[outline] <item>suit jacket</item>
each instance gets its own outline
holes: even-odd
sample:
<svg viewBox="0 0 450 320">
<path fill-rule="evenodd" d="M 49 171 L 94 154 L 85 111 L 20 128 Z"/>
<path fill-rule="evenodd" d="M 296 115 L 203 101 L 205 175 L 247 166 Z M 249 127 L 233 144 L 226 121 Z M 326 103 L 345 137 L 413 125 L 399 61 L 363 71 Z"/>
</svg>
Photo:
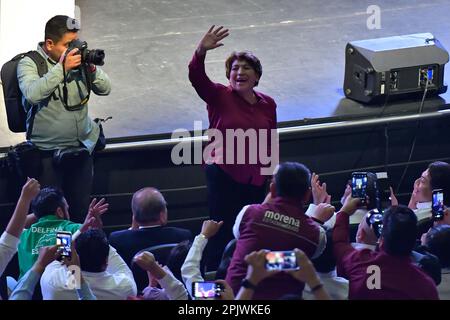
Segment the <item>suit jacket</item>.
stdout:
<svg viewBox="0 0 450 320">
<path fill-rule="evenodd" d="M 109 239 L 110 245 L 114 247 L 127 264 L 131 267 L 132 259 L 137 252 L 146 248 L 157 245 L 181 242 L 185 240 L 193 240 L 192 232 L 186 229 L 171 227 L 159 226 L 157 227 L 145 228 L 137 230 L 123 230 L 114 232 L 110 234 Z"/>
</svg>

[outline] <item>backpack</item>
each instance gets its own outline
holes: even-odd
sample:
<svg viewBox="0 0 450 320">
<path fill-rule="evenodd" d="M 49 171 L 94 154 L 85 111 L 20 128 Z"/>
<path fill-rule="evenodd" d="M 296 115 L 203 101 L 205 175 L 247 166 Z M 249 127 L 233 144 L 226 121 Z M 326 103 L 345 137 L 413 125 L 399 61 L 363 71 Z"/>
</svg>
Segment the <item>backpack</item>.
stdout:
<svg viewBox="0 0 450 320">
<path fill-rule="evenodd" d="M 20 61 L 25 57 L 30 57 L 36 64 L 40 78 L 48 72 L 48 68 L 46 60 L 36 51 L 30 51 L 28 52 L 19 54 L 4 64 L 1 70 L 1 78 L 5 103 L 8 125 L 9 129 L 13 132 L 26 132 L 28 140 L 31 135 L 33 125 L 34 117 L 36 113 L 37 106 L 33 106 L 31 112 L 31 122 L 27 131 L 26 124 L 27 113 L 22 102 L 22 93 L 20 90 L 17 75 L 17 67 Z"/>
</svg>

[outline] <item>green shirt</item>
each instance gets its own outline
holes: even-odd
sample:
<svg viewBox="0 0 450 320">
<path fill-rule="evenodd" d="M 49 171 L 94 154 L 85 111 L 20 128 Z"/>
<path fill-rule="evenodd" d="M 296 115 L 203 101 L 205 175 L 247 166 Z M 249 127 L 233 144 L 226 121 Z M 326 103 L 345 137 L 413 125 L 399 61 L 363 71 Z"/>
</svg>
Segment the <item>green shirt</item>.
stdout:
<svg viewBox="0 0 450 320">
<path fill-rule="evenodd" d="M 39 248 L 46 246 L 51 246 L 56 244 L 56 233 L 59 231 L 65 231 L 70 232 L 73 234 L 80 229 L 81 225 L 70 221 L 61 219 L 54 215 L 48 215 L 41 218 L 28 229 L 24 230 L 20 238 L 20 243 L 18 249 L 18 255 L 20 274 L 20 278 L 31 268 L 38 258 L 39 252 Z"/>
</svg>

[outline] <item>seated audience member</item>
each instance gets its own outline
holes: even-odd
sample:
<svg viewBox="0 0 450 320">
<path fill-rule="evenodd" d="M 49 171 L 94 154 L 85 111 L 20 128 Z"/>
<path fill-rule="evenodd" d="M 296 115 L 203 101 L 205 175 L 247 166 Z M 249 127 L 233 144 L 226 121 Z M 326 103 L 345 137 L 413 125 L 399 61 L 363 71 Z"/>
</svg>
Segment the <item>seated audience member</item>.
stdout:
<svg viewBox="0 0 450 320">
<path fill-rule="evenodd" d="M 166 265 L 170 270 L 175 277 L 175 278 L 184 283 L 182 278 L 181 269 L 183 264 L 192 245 L 192 243 L 188 240 L 186 240 L 181 242 L 176 246 L 172 249 L 166 261 Z"/>
<path fill-rule="evenodd" d="M 143 290 L 143 296 L 145 300 L 188 300 L 188 294 L 182 282 L 176 279 L 169 268 L 160 266 L 152 253 L 145 251 L 134 257 L 134 262 L 140 267 L 147 272 L 149 279 L 149 286 Z M 157 288 L 155 281 L 161 286 L 161 289 Z"/>
<path fill-rule="evenodd" d="M 0 277 L 10 261 L 18 249 L 20 239 L 26 221 L 31 202 L 37 195 L 40 191 L 40 185 L 36 179 L 28 179 L 24 186 L 22 187 L 22 191 L 13 214 L 5 230 L 0 238 Z"/>
<path fill-rule="evenodd" d="M 87 283 L 98 300 L 123 300 L 130 296 L 136 296 L 137 290 L 131 270 L 117 253 L 115 249 L 109 245 L 107 238 L 103 231 L 99 229 L 91 229 L 80 234 L 75 241 L 75 247 L 79 257 L 79 262 L 82 276 Z M 56 261 L 49 264 L 45 270 L 40 283 L 44 300 L 74 300 L 78 299 L 76 290 L 67 285 L 71 281 L 68 277 L 68 267 Z"/>
<path fill-rule="evenodd" d="M 411 254 L 415 244 L 417 229 L 417 218 L 412 210 L 404 206 L 394 206 L 384 211 L 383 227 L 379 241 L 379 252 L 368 249 L 357 250 L 351 246 L 349 239 L 349 217 L 356 211 L 361 201 L 348 196 L 343 207 L 338 214 L 333 232 L 333 246 L 336 259 L 338 273 L 349 280 L 349 299 L 438 299 L 437 289 L 432 279 L 411 262 Z M 372 284 L 377 290 L 369 288 L 368 283 Z M 373 266 L 379 267 L 372 270 Z"/>
<path fill-rule="evenodd" d="M 168 215 L 166 206 L 166 202 L 162 194 L 154 188 L 144 188 L 134 193 L 131 204 L 133 224 L 137 229 L 117 231 L 110 234 L 109 239 L 110 243 L 122 257 L 129 266 L 131 266 L 131 261 L 135 254 L 142 250 L 152 246 L 173 243 L 179 243 L 185 240 L 192 240 L 192 234 L 190 230 L 166 226 L 168 219 Z"/>
<path fill-rule="evenodd" d="M 348 299 L 349 284 L 348 280 L 337 276 L 336 269 L 336 260 L 333 253 L 332 231 L 331 229 L 327 231 L 327 244 L 325 249 L 321 255 L 311 261 L 315 268 L 318 277 L 326 290 L 330 296 L 332 300 L 344 300 Z M 303 299 L 307 300 L 311 300 L 315 299 L 315 295 L 311 291 L 311 287 L 308 284 L 303 291 Z"/>
<path fill-rule="evenodd" d="M 219 222 L 211 220 L 204 221 L 202 226 L 201 233 L 195 237 L 190 249 L 183 264 L 181 268 L 181 275 L 190 296 L 193 297 L 192 292 L 192 283 L 202 281 L 204 281 L 201 271 L 200 267 L 203 254 L 204 251 L 209 239 L 216 235 L 219 230 L 223 224 L 223 221 Z"/>
<path fill-rule="evenodd" d="M 378 244 L 379 240 L 380 226 L 375 222 L 374 224 L 370 224 L 371 213 L 379 214 L 378 212 L 368 211 L 358 226 L 358 230 L 356 236 L 356 243 L 352 243 L 352 246 L 356 249 L 369 249 L 375 251 L 379 250 Z M 419 267 L 432 278 L 437 286 L 441 281 L 441 270 L 438 259 L 432 255 L 428 254 L 425 252 L 419 252 L 414 250 L 411 254 L 412 262 Z"/>
<path fill-rule="evenodd" d="M 33 296 L 35 288 L 48 264 L 58 259 L 60 256 L 58 248 L 55 244 L 54 246 L 44 247 L 40 248 L 38 259 L 30 270 L 20 279 L 10 297 L 9 300 L 31 300 Z M 89 285 L 84 280 L 82 274 L 80 274 L 80 288 L 76 290 L 80 300 L 96 300 L 96 298 L 91 291 Z M 74 247 L 72 245 L 72 255 L 71 259 L 65 259 L 64 262 L 67 266 L 72 265 L 80 266 L 78 256 Z"/>
<path fill-rule="evenodd" d="M 20 278 L 31 268 L 37 259 L 40 247 L 51 246 L 56 243 L 56 233 L 59 231 L 67 231 L 74 234 L 82 227 L 82 231 L 90 226 L 88 224 L 94 220 L 99 221 L 93 217 L 102 214 L 108 210 L 108 205 L 103 198 L 98 203 L 95 198 L 91 203 L 85 221 L 83 225 L 76 223 L 70 221 L 69 208 L 66 200 L 62 192 L 57 189 L 49 187 L 42 189 L 32 203 L 32 208 L 34 215 L 38 218 L 37 222 L 31 225 L 29 229 L 24 230 L 20 238 L 20 243 L 18 251 L 18 256 L 20 272 Z"/>
<path fill-rule="evenodd" d="M 248 266 L 245 279 L 242 282 L 241 287 L 236 297 L 236 300 L 250 300 L 261 287 L 259 284 L 266 279 L 281 273 L 285 273 L 299 281 L 295 283 L 298 287 L 300 292 L 305 283 L 309 287 L 311 292 L 316 300 L 330 300 L 330 297 L 320 279 L 317 275 L 313 265 L 304 252 L 298 249 L 294 249 L 298 266 L 299 266 L 298 270 L 281 271 L 279 270 L 267 270 L 265 266 L 267 250 L 259 250 L 246 255 L 245 260 Z"/>
<path fill-rule="evenodd" d="M 304 213 L 303 208 L 304 204 L 308 202 L 311 196 L 310 175 L 309 169 L 300 163 L 288 162 L 279 165 L 275 171 L 270 188 L 270 195 L 263 204 L 249 206 L 243 216 L 239 229 L 240 234 L 233 257 L 227 272 L 226 281 L 233 289 L 236 294 L 247 271 L 247 266 L 244 259 L 247 254 L 264 249 L 275 251 L 291 250 L 296 247 L 301 249 L 310 257 L 318 257 L 324 249 L 326 244 L 325 231 L 313 220 Z M 255 294 L 255 299 L 276 299 L 286 294 L 297 293 L 303 289 L 286 274 L 279 274 L 263 281 Z"/>
<path fill-rule="evenodd" d="M 441 161 L 437 161 L 430 164 L 428 167 L 415 182 L 413 191 L 408 205 L 416 214 L 419 222 L 431 219 L 431 214 L 432 192 L 435 189 L 445 189 L 450 190 L 450 164 Z"/>
<path fill-rule="evenodd" d="M 305 214 L 310 217 L 316 222 L 326 228 L 333 228 L 335 221 L 335 208 L 330 204 L 331 200 L 331 196 L 327 192 L 326 183 L 320 183 L 319 175 L 313 173 L 311 176 L 311 190 L 313 202 L 309 204 L 308 208 Z M 239 230 L 242 219 L 250 205 L 245 205 L 238 214 L 235 221 L 232 231 L 235 239 L 238 239 L 240 234 Z M 271 200 L 271 193 L 269 192 L 264 201 L 263 204 Z"/>
<path fill-rule="evenodd" d="M 441 282 L 437 288 L 439 295 L 440 300 L 450 300 L 450 225 L 443 225 L 439 225 L 432 228 L 429 231 L 422 239 L 422 244 L 426 246 L 427 250 L 438 258 L 440 262 L 441 268 Z"/>
</svg>

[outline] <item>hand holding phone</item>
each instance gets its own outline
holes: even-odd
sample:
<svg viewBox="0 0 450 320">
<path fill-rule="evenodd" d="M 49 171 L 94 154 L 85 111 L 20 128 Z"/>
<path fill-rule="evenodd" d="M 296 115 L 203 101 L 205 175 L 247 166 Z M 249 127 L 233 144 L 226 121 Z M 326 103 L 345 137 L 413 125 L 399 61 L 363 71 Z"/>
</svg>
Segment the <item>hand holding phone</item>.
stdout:
<svg viewBox="0 0 450 320">
<path fill-rule="evenodd" d="M 355 172 L 353 173 L 352 174 L 352 198 L 358 198 L 361 200 L 361 204 L 364 205 L 366 204 L 366 193 L 368 177 L 367 178 L 367 173 L 361 172 Z"/>
<path fill-rule="evenodd" d="M 58 231 L 56 237 L 56 244 L 61 251 L 61 255 L 62 257 L 66 257 L 71 258 L 71 249 L 72 235 L 70 232 Z"/>
<path fill-rule="evenodd" d="M 297 263 L 296 256 L 294 251 L 271 251 L 266 254 L 266 270 L 298 270 L 299 268 Z"/>
<path fill-rule="evenodd" d="M 432 191 L 432 215 L 434 220 L 436 221 L 443 220 L 444 216 L 445 207 L 444 206 L 444 194 L 442 189 L 437 189 Z"/>
<path fill-rule="evenodd" d="M 224 288 L 222 284 L 214 282 L 215 281 L 204 281 L 202 282 L 193 282 L 192 285 L 192 290 L 193 298 L 197 300 L 202 299 L 214 299 L 220 297 L 220 293 L 224 291 Z"/>
</svg>

